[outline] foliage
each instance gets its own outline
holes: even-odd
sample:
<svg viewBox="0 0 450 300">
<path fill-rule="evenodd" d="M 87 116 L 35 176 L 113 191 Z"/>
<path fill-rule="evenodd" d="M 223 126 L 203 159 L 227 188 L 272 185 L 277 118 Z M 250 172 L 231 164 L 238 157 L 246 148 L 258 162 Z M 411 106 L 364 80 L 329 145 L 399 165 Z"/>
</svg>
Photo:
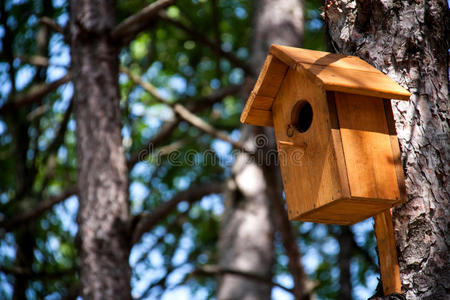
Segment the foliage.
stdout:
<svg viewBox="0 0 450 300">
<path fill-rule="evenodd" d="M 226 1 L 181 0 L 167 9 L 167 16 L 179 24 L 196 32 L 191 33 L 163 20 L 155 21 L 120 52 L 120 63 L 152 84 L 172 103 L 182 103 L 216 128 L 227 132 L 235 139 L 239 139 L 239 116 L 243 106 L 241 95 L 233 94 L 213 102 L 203 99 L 226 87 L 245 84 L 245 70 L 202 42 L 205 38 L 244 63 L 250 58 L 249 40 L 251 36 L 251 7 L 248 1 L 232 0 Z M 0 113 L 0 222 L 8 220 L 39 205 L 50 197 L 58 195 L 76 183 L 76 149 L 75 124 L 71 117 L 72 83 L 65 83 L 35 103 Z M 133 248 L 130 258 L 133 273 L 132 284 L 134 297 L 153 299 L 176 292 L 178 286 L 187 286 L 195 299 L 213 298 L 215 283 L 214 277 L 192 275 L 197 266 L 213 264 L 217 261 L 216 247 L 218 228 L 223 207 L 221 195 L 210 195 L 194 203 L 181 202 L 168 217 L 162 220 Z M 27 281 L 26 296 L 30 299 L 56 299 L 76 294 L 79 288 L 76 225 L 77 200 L 74 195 L 39 217 L 8 231 L 0 229 L 0 298 L 9 299 L 20 277 Z M 49 31 L 43 45 L 38 39 L 45 35 L 45 27 L 38 21 L 45 15 L 64 27 L 68 19 L 67 3 L 59 1 L 4 1 L 1 14 L 0 108 L 16 100 L 37 85 L 55 81 L 68 72 L 70 57 L 68 45 L 60 33 Z M 183 121 L 163 141 L 152 149 L 152 155 L 145 161 L 137 163 L 130 171 L 130 207 L 137 220 L 143 213 L 153 211 L 177 193 L 194 185 L 226 181 L 233 158 L 231 146 L 206 134 Z M 174 118 L 173 112 L 137 86 L 122 73 L 119 78 L 121 97 L 123 143 L 129 158 L 136 153 L 169 122 Z M 328 226 L 305 224 L 298 224 L 298 242 L 304 255 L 303 262 L 311 280 L 317 283 L 316 292 L 319 299 L 333 299 L 338 291 L 337 242 Z M 306 24 L 304 47 L 325 50 L 323 23 L 320 18 L 320 0 L 306 1 Z M 372 262 L 354 253 L 354 286 L 367 286 L 367 277 L 376 271 Z M 117 2 L 117 20 L 121 21 L 148 5 L 148 1 L 136 0 L 128 1 L 122 0 Z M 278 255 L 275 280 L 289 287 L 290 277 L 281 244 L 277 242 Z M 356 242 L 373 257 L 373 236 L 370 229 L 357 227 L 354 235 L 367 234 Z M 35 55 L 48 57 L 49 66 L 39 66 L 28 61 Z M 179 153 L 178 159 L 169 158 L 168 153 L 175 150 Z M 60 141 L 57 137 L 62 128 L 66 128 Z M 29 255 L 21 258 L 21 252 Z"/>
</svg>

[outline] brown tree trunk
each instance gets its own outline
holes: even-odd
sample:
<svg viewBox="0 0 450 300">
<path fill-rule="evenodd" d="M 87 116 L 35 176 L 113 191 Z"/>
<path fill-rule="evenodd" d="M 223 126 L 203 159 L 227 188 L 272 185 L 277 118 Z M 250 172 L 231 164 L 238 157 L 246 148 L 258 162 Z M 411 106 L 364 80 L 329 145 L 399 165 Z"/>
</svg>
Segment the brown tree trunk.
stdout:
<svg viewBox="0 0 450 300">
<path fill-rule="evenodd" d="M 237 270 L 257 275 L 271 281 L 273 273 L 275 220 L 272 214 L 272 206 L 271 201 L 279 201 L 281 197 L 281 182 L 278 168 L 271 163 L 267 164 L 264 155 L 270 148 L 274 149 L 273 136 L 273 130 L 245 126 L 242 131 L 242 141 L 250 148 L 260 148 L 262 155 L 260 161 L 250 162 L 247 154 L 239 154 L 232 169 L 232 176 L 229 180 L 226 196 L 226 209 L 220 234 L 219 247 L 219 265 L 224 268 Z M 268 0 L 254 0 L 253 5 L 253 23 L 251 64 L 253 73 L 257 74 L 261 68 L 271 43 L 298 46 L 301 42 L 303 31 L 303 2 L 298 0 L 286 0 L 282 1 Z M 225 274 L 218 281 L 218 299 L 255 299 L 262 300 L 271 298 L 271 286 L 262 284 L 257 281 L 230 274 Z M 246 90 L 243 94 L 247 96 L 250 91 Z M 272 158 L 276 156 L 276 152 L 272 152 Z"/>
<path fill-rule="evenodd" d="M 118 49 L 108 36 L 115 23 L 113 1 L 101 0 L 102 1 L 74 0 L 70 2 L 70 22 L 72 70 L 75 98 L 75 112 L 77 138 L 78 182 L 78 191 L 80 206 L 78 216 L 81 259 L 81 292 L 83 299 L 131 299 L 130 285 L 129 248 L 126 231 L 126 225 L 129 214 L 128 197 L 127 168 L 122 143 L 119 104 L 118 71 Z"/>
<path fill-rule="evenodd" d="M 406 182 L 409 202 L 394 210 L 394 223 L 399 259 L 402 287 L 407 299 L 445 299 L 450 294 L 449 249 L 450 240 L 449 225 L 450 216 L 449 203 L 449 174 L 450 168 L 449 127 L 448 54 L 450 31 L 448 3 L 444 0 L 426 0 L 411 1 L 401 0 L 367 1 L 334 0 L 326 2 L 325 16 L 329 29 L 331 43 L 335 50 L 342 53 L 356 55 L 367 61 L 405 87 L 412 93 L 410 102 L 402 102 L 392 101 L 397 131 L 402 150 L 402 160 L 406 176 Z"/>
<path fill-rule="evenodd" d="M 20 212 L 36 205 L 38 198 L 32 194 L 32 189 L 36 174 L 35 166 L 29 162 L 27 155 L 32 143 L 28 132 L 32 124 L 28 121 L 26 116 L 31 112 L 32 107 L 24 107 L 16 111 L 9 119 L 14 133 L 15 148 L 14 155 L 15 153 L 16 189 L 15 200 L 18 204 L 18 211 Z M 32 224 L 17 229 L 15 235 L 16 249 L 15 268 L 21 269 L 30 270 L 34 262 L 34 252 L 36 245 L 35 235 L 36 227 Z M 26 292 L 30 283 L 30 277 L 23 274 L 16 274 L 14 277 L 14 291 L 12 299 L 15 300 L 27 299 Z M 44 57 L 48 57 L 48 45 L 50 34 L 46 27 L 40 27 L 36 36 L 36 55 Z M 14 39 L 10 31 L 6 22 L 6 9 L 4 6 L 1 13 L 5 21 L 2 25 L 6 32 L 3 45 L 7 45 L 4 50 L 12 63 L 13 59 L 13 51 Z M 47 69 L 42 67 L 38 67 L 32 82 L 35 84 L 41 84 L 45 82 L 47 73 Z M 53 14 L 53 7 L 51 1 L 45 0 L 41 2 L 42 10 L 41 16 Z M 15 97 L 15 70 L 12 64 L 10 64 L 10 70 L 12 89 L 10 97 Z"/>
<path fill-rule="evenodd" d="M 353 238 L 353 234 L 349 226 L 339 226 L 339 232 L 337 235 L 337 239 L 339 243 L 340 251 L 338 257 L 338 266 L 340 271 L 339 278 L 339 289 L 337 297 L 338 300 L 343 300 L 352 299 L 352 288 L 350 266 L 350 261 L 352 256 Z"/>
</svg>

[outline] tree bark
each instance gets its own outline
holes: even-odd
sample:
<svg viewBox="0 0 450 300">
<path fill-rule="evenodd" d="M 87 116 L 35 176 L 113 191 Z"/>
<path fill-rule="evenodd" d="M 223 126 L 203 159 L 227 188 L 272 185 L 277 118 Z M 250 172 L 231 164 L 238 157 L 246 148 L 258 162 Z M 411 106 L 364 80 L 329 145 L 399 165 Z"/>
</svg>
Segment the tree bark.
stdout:
<svg viewBox="0 0 450 300">
<path fill-rule="evenodd" d="M 80 241 L 82 297 L 86 299 L 131 299 L 130 282 L 130 268 L 128 262 L 130 249 L 126 231 L 129 214 L 128 196 L 127 168 L 122 142 L 119 103 L 118 72 L 118 50 L 109 35 L 115 24 L 114 7 L 112 1 L 103 0 L 99 1 L 73 0 L 70 3 L 70 33 L 72 66 L 75 100 L 75 109 L 74 113 L 76 122 L 77 146 L 79 206 L 78 220 Z"/>
<path fill-rule="evenodd" d="M 340 251 L 338 257 L 338 266 L 340 271 L 339 278 L 339 286 L 340 286 L 337 297 L 338 300 L 343 300 L 352 299 L 352 287 L 350 267 L 351 260 L 354 240 L 353 239 L 353 234 L 349 226 L 339 226 L 340 233 L 336 236 L 339 243 Z"/>
<path fill-rule="evenodd" d="M 406 184 L 409 201 L 395 210 L 393 216 L 399 259 L 402 287 L 407 299 L 444 299 L 450 294 L 449 249 L 450 238 L 449 227 L 450 214 L 449 205 L 449 173 L 450 169 L 449 132 L 448 48 L 450 32 L 448 3 L 444 0 L 418 0 L 414 2 L 403 0 L 366 1 L 335 0 L 326 2 L 325 16 L 329 29 L 331 43 L 335 50 L 342 53 L 356 55 L 364 59 L 408 89 L 412 94 L 410 102 L 392 101 L 397 132 L 402 151 L 402 161 L 406 176 Z"/>
<path fill-rule="evenodd" d="M 272 213 L 271 201 L 279 201 L 281 194 L 279 169 L 270 163 L 266 163 L 267 152 L 270 148 L 274 149 L 273 136 L 273 130 L 245 126 L 242 131 L 242 142 L 250 151 L 260 147 L 262 155 L 260 161 L 250 161 L 248 155 L 244 153 L 238 155 L 232 169 L 232 175 L 228 182 L 226 194 L 226 206 L 219 239 L 219 267 L 226 269 L 232 269 L 255 274 L 270 281 L 273 275 L 275 222 Z M 276 1 L 272 0 L 254 0 L 253 5 L 253 33 L 251 62 L 252 74 L 257 74 L 261 67 L 272 43 L 297 46 L 301 43 L 303 31 L 303 1 L 293 0 Z M 271 298 L 271 286 L 263 285 L 256 281 L 231 274 L 223 274 L 218 280 L 218 299 L 255 299 L 262 300 Z M 248 89 L 242 93 L 247 97 Z M 272 152 L 272 156 L 276 157 L 276 152 Z"/>
</svg>

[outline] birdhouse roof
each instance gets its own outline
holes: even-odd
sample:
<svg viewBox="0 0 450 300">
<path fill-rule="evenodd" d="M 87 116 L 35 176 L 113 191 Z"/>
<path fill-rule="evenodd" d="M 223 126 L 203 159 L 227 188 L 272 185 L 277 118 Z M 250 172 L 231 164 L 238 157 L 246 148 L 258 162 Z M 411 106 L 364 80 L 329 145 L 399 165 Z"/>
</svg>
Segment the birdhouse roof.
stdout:
<svg viewBox="0 0 450 300">
<path fill-rule="evenodd" d="M 356 57 L 298 48 L 276 45 L 272 45 L 253 90 L 248 99 L 241 116 L 241 122 L 261 126 L 273 126 L 272 105 L 289 67 L 305 74 L 308 78 L 328 91 L 335 91 L 390 99 L 409 100 L 410 93 L 384 74 L 360 58 Z"/>
</svg>

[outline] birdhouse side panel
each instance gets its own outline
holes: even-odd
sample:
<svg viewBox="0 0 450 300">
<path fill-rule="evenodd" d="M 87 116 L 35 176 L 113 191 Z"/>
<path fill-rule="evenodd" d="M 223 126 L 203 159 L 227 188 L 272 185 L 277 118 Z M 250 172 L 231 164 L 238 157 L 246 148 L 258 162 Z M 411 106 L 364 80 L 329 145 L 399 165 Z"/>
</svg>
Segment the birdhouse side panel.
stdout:
<svg viewBox="0 0 450 300">
<path fill-rule="evenodd" d="M 394 161 L 385 113 L 383 100 L 379 98 L 336 92 L 335 95 L 337 112 L 339 123 L 351 195 L 353 198 L 382 199 L 389 201 L 396 202 L 400 201 L 400 195 L 397 180 Z"/>
<path fill-rule="evenodd" d="M 274 119 L 274 125 L 287 204 L 289 219 L 296 219 L 301 215 L 338 199 L 349 197 L 341 185 L 340 176 L 336 161 L 336 155 L 331 134 L 330 113 L 328 107 L 326 91 L 311 81 L 304 71 L 300 70 L 289 69 L 272 108 Z"/>
</svg>

